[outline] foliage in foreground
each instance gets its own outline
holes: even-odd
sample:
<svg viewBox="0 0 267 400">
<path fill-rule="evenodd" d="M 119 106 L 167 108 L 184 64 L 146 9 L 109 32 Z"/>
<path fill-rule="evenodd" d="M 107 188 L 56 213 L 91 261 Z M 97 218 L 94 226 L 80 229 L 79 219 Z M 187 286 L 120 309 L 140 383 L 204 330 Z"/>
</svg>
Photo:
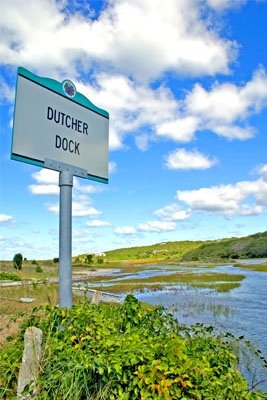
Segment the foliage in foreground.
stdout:
<svg viewBox="0 0 267 400">
<path fill-rule="evenodd" d="M 4 272 L 0 272 L 0 280 L 4 280 L 19 281 L 21 280 L 19 276 L 15 274 Z"/>
<path fill-rule="evenodd" d="M 41 366 L 41 375 L 38 383 L 39 391 L 37 399 L 78 400 L 92 399 L 145 400 L 169 400 L 174 399 L 209 400 L 242 399 L 246 400 L 267 398 L 258 391 L 251 392 L 245 380 L 236 368 L 237 358 L 233 353 L 227 340 L 215 336 L 212 332 L 212 328 L 205 328 L 201 325 L 189 328 L 182 327 L 169 315 L 164 313 L 163 309 L 149 310 L 130 294 L 122 305 L 102 304 L 98 306 L 86 302 L 69 310 L 50 307 L 35 310 L 25 326 L 34 325 L 42 329 L 45 335 L 43 360 Z M 21 335 L 15 344 L 6 348 L 2 355 L 2 395 L 4 399 L 14 399 L 15 385 L 23 344 L 23 329 Z"/>
</svg>

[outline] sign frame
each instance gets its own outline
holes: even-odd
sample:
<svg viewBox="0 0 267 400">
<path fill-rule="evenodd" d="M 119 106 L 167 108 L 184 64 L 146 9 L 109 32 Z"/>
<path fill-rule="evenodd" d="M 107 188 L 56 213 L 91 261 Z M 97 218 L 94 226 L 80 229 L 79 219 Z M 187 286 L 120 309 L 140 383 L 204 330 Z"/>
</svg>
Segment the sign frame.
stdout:
<svg viewBox="0 0 267 400">
<path fill-rule="evenodd" d="M 109 114 L 107 111 L 96 106 L 86 97 L 82 94 L 76 91 L 74 84 L 69 80 L 64 80 L 62 83 L 53 79 L 42 77 L 35 74 L 20 66 L 18 69 L 14 117 L 14 122 L 12 131 L 11 154 L 11 159 L 44 168 L 48 168 L 46 161 L 47 156 L 44 154 L 43 159 L 30 157 L 24 154 L 19 154 L 14 151 L 13 150 L 16 132 L 17 127 L 16 116 L 16 108 L 18 100 L 18 83 L 20 78 L 23 78 L 55 94 L 63 97 L 74 104 L 82 107 L 94 113 L 103 118 L 107 119 L 107 158 L 106 163 L 107 161 L 106 169 L 108 169 L 108 130 Z M 87 175 L 86 179 L 108 184 L 108 177 L 93 174 L 88 170 L 86 170 Z M 77 169 L 82 168 L 78 165 L 66 163 Z M 66 86 L 69 90 L 69 94 L 66 90 Z M 38 132 L 36 132 L 36 136 L 38 136 Z"/>
</svg>

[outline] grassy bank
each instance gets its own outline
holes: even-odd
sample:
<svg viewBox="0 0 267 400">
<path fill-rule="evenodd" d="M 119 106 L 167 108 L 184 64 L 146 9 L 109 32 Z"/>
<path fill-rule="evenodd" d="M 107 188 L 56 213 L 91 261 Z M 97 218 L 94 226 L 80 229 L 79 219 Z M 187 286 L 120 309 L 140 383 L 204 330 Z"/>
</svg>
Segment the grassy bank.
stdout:
<svg viewBox="0 0 267 400">
<path fill-rule="evenodd" d="M 23 332 L 27 326 L 34 325 L 42 329 L 44 333 L 43 355 L 40 367 L 41 374 L 38 383 L 38 400 L 81 400 L 85 399 L 106 400 L 136 400 L 213 399 L 219 400 L 232 399 L 257 400 L 267 398 L 259 391 L 251 391 L 247 383 L 236 367 L 237 357 L 233 351 L 233 344 L 237 339 L 216 336 L 210 327 L 205 329 L 201 324 L 190 328 L 182 327 L 169 315 L 159 309 L 149 310 L 132 296 L 128 296 L 123 305 L 114 305 L 102 304 L 98 306 L 86 303 L 75 306 L 70 310 L 51 307 L 35 311 L 23 326 L 20 336 L 6 347 L 1 356 L 1 393 L 3 399 L 12 399 L 16 392 L 16 384 L 23 343 Z"/>
</svg>

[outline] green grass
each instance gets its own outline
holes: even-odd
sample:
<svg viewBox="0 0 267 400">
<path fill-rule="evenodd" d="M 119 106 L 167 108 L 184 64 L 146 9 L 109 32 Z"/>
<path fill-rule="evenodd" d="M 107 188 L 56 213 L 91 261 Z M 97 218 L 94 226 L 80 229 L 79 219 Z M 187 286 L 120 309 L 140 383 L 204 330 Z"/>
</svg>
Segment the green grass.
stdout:
<svg viewBox="0 0 267 400">
<path fill-rule="evenodd" d="M 132 292 L 136 290 L 148 289 L 155 290 L 160 289 L 166 285 L 171 286 L 185 284 L 192 287 L 207 288 L 211 288 L 220 292 L 227 292 L 240 285 L 240 283 L 246 276 L 239 274 L 211 273 L 185 273 L 177 272 L 171 275 L 150 277 L 139 279 L 126 279 L 119 281 L 113 281 L 112 276 L 104 279 L 97 280 L 97 278 L 92 281 L 95 289 L 107 291 L 114 293 L 125 293 Z M 96 285 L 98 281 L 100 285 Z M 90 285 L 90 280 L 88 282 Z"/>
<path fill-rule="evenodd" d="M 258 272 L 267 272 L 267 263 L 265 264 L 248 264 L 236 263 L 238 264 L 234 264 L 234 266 L 243 269 L 250 270 Z"/>
</svg>

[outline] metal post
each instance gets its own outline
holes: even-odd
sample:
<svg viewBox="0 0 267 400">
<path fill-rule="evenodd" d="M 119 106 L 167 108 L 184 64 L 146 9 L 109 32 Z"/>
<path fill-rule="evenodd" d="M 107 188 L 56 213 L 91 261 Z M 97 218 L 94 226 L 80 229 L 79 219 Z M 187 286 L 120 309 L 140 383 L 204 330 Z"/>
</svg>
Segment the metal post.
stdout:
<svg viewBox="0 0 267 400">
<path fill-rule="evenodd" d="M 59 175 L 60 198 L 59 235 L 59 307 L 72 308 L 72 197 L 73 175 L 69 170 L 62 170 Z"/>
</svg>

